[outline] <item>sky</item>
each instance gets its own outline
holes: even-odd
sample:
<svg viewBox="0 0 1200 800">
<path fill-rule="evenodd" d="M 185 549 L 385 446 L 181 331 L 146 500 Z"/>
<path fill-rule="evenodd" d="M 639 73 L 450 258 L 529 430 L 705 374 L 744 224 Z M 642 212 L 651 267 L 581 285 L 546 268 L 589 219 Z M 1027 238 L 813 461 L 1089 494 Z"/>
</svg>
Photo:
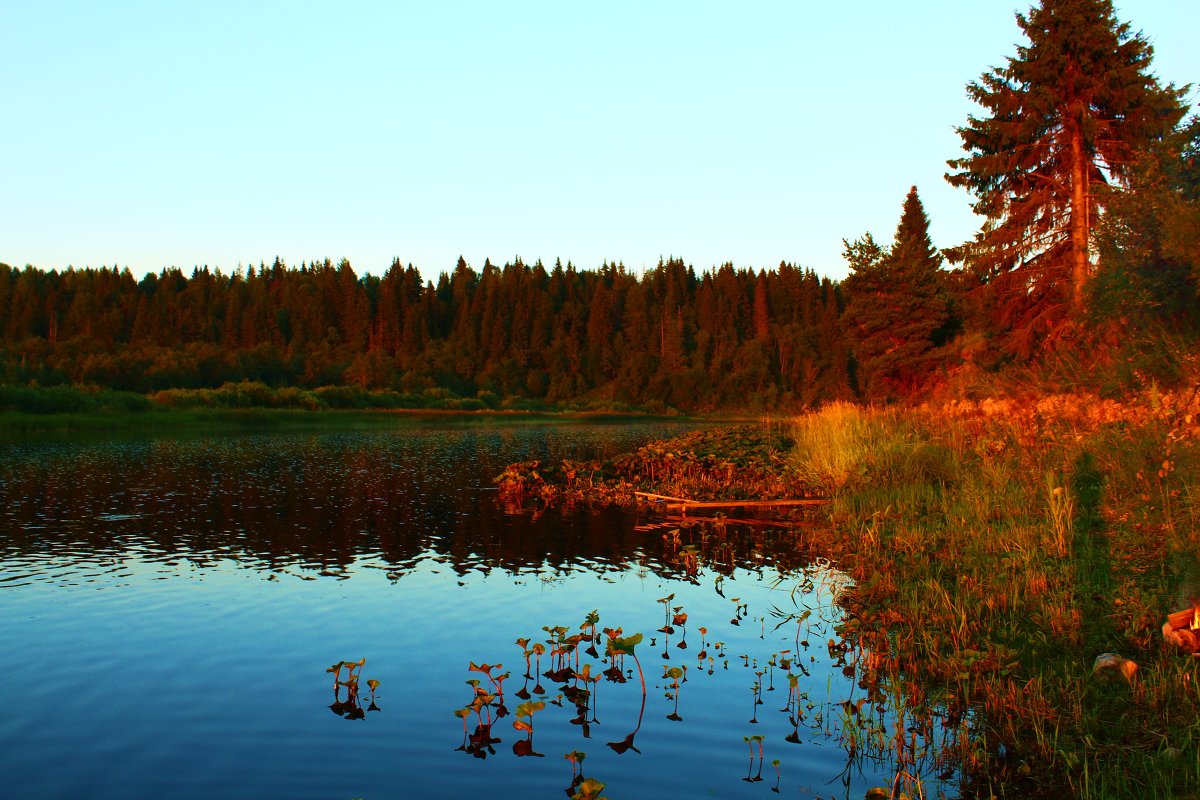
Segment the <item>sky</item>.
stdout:
<svg viewBox="0 0 1200 800">
<path fill-rule="evenodd" d="M 938 247 L 960 244 L 978 229 L 968 194 L 945 183 L 946 160 L 963 155 L 956 130 L 974 110 L 964 86 L 1012 54 L 1021 38 L 1013 15 L 1030 4 L 1006 0 L 848 0 L 844 2 L 455 2 L 76 2 L 0 0 L 0 262 L 49 268 L 121 266 L 138 276 L 170 266 L 232 269 L 281 256 L 286 263 L 347 257 L 358 273 L 382 274 L 396 257 L 433 281 L 462 255 L 469 264 L 569 260 L 582 269 L 618 261 L 635 272 L 675 255 L 702 271 L 731 261 L 738 268 L 770 269 L 785 260 L 834 278 L 844 277 L 843 242 L 868 232 L 890 242 L 909 186 L 917 185 Z M 1155 45 L 1154 71 L 1162 82 L 1200 83 L 1200 18 L 1193 0 L 1122 0 L 1116 12 Z"/>
</svg>

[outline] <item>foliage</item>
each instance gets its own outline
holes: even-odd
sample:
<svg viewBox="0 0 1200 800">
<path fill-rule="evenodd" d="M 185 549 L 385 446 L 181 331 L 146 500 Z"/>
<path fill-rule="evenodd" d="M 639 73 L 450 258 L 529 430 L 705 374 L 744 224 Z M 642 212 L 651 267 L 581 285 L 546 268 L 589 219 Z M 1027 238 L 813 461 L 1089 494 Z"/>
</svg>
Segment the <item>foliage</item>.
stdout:
<svg viewBox="0 0 1200 800">
<path fill-rule="evenodd" d="M 1089 254 L 1107 183 L 1126 185 L 1138 157 L 1183 117 L 1182 90 L 1160 86 L 1150 70 L 1152 46 L 1126 23 L 1117 22 L 1110 0 L 1044 0 L 1016 20 L 1029 43 L 1017 47 L 1017 54 L 967 86 L 969 95 L 986 112 L 957 130 L 968 155 L 948 162 L 954 170 L 946 179 L 976 195 L 975 211 L 987 220 L 973 241 L 947 251 L 952 261 L 964 261 L 991 305 L 995 305 L 1000 332 L 1010 332 L 1008 346 L 1024 355 L 1071 312 L 1080 312 L 1092 270 Z"/>
<path fill-rule="evenodd" d="M 695 500 L 719 500 L 802 496 L 818 488 L 805 480 L 787 455 L 793 443 L 781 427 L 768 425 L 734 425 L 694 431 L 671 439 L 651 443 L 634 452 L 602 461 L 546 463 L 539 460 L 512 464 L 496 480 L 502 499 L 516 506 L 562 502 L 618 503 L 629 504 L 636 502 L 635 491 L 647 491 Z"/>
<path fill-rule="evenodd" d="M 1090 304 L 1097 323 L 1112 322 L 1121 329 L 1121 338 L 1153 346 L 1172 331 L 1196 329 L 1200 324 L 1200 221 L 1200 164 L 1195 163 L 1200 147 L 1200 117 L 1194 117 L 1137 158 L 1129 173 L 1128 188 L 1108 194 L 1107 211 L 1098 228 L 1099 269 Z"/>
<path fill-rule="evenodd" d="M 128 271 L 109 268 L 58 271 L 0 265 L 0 382 L 90 383 L 140 393 L 170 392 L 172 402 L 202 404 L 207 400 L 177 393 L 251 383 L 312 393 L 331 386 L 322 399 L 328 407 L 351 408 L 391 396 L 401 407 L 544 408 L 545 404 L 610 409 L 641 407 L 656 413 L 748 406 L 753 408 L 800 407 L 849 394 L 848 359 L 839 330 L 841 299 L 836 284 L 790 264 L 759 273 L 726 265 L 699 276 L 679 259 L 668 259 L 639 277 L 618 264 L 587 271 L 557 264 L 551 269 L 517 259 L 499 268 L 488 261 L 478 273 L 461 259 L 453 271 L 424 283 L 415 267 L 394 262 L 382 277 L 356 274 L 347 261 L 303 264 L 296 270 L 279 261 L 230 274 L 198 267 L 188 277 L 174 267 L 136 282 Z M 382 393 L 368 402 L 364 393 Z"/>
<path fill-rule="evenodd" d="M 846 242 L 845 258 L 852 269 L 844 284 L 848 299 L 843 323 L 856 361 L 855 379 L 862 397 L 869 400 L 886 400 L 911 396 L 930 379 L 936 366 L 935 348 L 945 342 L 950 328 L 949 298 L 940 268 L 941 259 L 929 238 L 929 222 L 914 186 L 907 195 L 892 247 L 882 248 L 869 233 L 855 242 Z"/>
<path fill-rule="evenodd" d="M 381 682 L 373 678 L 367 681 L 369 691 L 368 706 L 364 711 L 359 700 L 359 685 L 362 668 L 365 664 L 365 657 L 357 661 L 338 661 L 324 671 L 334 676 L 334 701 L 329 707 L 334 713 L 350 720 L 364 720 L 368 711 L 381 711 L 376 702 L 376 693 Z M 346 688 L 347 696 L 343 701 L 341 694 L 342 688 Z M 347 670 L 346 678 L 342 679 L 342 668 Z"/>
<path fill-rule="evenodd" d="M 88 387 L 56 386 L 42 387 L 34 385 L 20 386 L 0 385 L 0 411 L 12 411 L 36 414 L 57 414 L 75 412 L 144 412 L 150 410 L 151 404 L 147 398 L 137 393 L 108 390 L 93 386 Z"/>
</svg>

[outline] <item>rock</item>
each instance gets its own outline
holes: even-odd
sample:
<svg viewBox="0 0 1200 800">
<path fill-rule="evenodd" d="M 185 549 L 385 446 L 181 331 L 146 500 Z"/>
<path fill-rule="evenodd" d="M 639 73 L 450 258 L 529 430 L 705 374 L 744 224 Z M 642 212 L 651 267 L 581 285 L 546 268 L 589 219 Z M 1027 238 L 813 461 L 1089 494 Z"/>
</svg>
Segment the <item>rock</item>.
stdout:
<svg viewBox="0 0 1200 800">
<path fill-rule="evenodd" d="M 1096 657 L 1093 667 L 1093 675 L 1102 678 L 1112 678 L 1118 676 L 1132 684 L 1139 666 L 1135 662 L 1116 653 L 1103 653 Z"/>
<path fill-rule="evenodd" d="M 866 792 L 865 800 L 888 800 L 890 797 L 890 793 L 885 789 L 881 787 L 873 787 Z"/>
</svg>

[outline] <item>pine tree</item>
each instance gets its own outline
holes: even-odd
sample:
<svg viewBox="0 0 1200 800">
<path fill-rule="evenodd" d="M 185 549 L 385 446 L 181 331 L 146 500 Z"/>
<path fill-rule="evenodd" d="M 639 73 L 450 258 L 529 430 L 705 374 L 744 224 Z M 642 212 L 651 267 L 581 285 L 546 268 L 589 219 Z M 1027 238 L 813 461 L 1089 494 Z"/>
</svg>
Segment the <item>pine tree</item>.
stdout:
<svg viewBox="0 0 1200 800">
<path fill-rule="evenodd" d="M 1028 40 L 1004 66 L 992 69 L 967 87 L 970 97 L 987 112 L 958 130 L 968 156 L 947 162 L 956 171 L 945 175 L 951 184 L 968 189 L 977 199 L 973 209 L 987 220 L 973 241 L 946 252 L 952 261 L 964 261 L 982 286 L 994 291 L 1001 324 L 1015 331 L 1018 349 L 1027 350 L 1034 336 L 1056 326 L 1068 313 L 1080 311 L 1093 267 L 1090 257 L 1093 228 L 1101 212 L 1106 184 L 1123 184 L 1139 153 L 1173 127 L 1183 115 L 1183 90 L 1161 86 L 1149 71 L 1153 47 L 1115 17 L 1111 0 L 1043 0 L 1026 15 L 1017 14 L 1017 22 Z"/>
</svg>

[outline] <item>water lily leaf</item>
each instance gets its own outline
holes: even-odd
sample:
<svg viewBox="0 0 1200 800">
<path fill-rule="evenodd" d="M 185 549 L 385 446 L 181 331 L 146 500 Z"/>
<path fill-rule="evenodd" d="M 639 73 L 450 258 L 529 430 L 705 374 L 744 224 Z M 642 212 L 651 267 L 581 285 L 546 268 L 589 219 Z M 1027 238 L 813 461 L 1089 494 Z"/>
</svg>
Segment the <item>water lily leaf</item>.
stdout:
<svg viewBox="0 0 1200 800">
<path fill-rule="evenodd" d="M 572 796 L 572 800 L 600 800 L 600 792 L 604 790 L 606 784 L 593 778 L 586 778 L 581 782 L 577 788 L 577 792 Z"/>
<path fill-rule="evenodd" d="M 611 639 L 609 643 L 609 648 L 610 652 L 630 655 L 634 655 L 634 651 L 637 644 L 641 643 L 643 636 L 640 632 L 627 637 L 619 637 Z"/>
</svg>

